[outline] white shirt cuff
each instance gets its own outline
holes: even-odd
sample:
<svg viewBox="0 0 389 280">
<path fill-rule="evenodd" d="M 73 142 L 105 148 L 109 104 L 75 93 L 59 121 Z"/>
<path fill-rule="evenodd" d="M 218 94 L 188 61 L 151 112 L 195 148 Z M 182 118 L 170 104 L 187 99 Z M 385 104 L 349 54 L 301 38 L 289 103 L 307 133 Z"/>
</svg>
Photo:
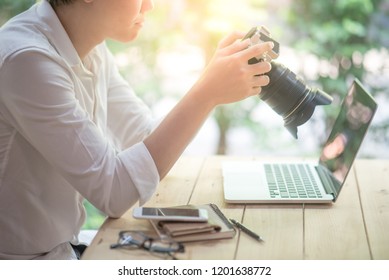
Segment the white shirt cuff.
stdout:
<svg viewBox="0 0 389 280">
<path fill-rule="evenodd" d="M 144 143 L 141 142 L 134 145 L 125 151 L 119 154 L 120 159 L 126 168 L 139 194 L 139 204 L 142 205 L 144 204 L 151 198 L 155 191 L 160 179 L 158 171 L 153 159 Z"/>
</svg>

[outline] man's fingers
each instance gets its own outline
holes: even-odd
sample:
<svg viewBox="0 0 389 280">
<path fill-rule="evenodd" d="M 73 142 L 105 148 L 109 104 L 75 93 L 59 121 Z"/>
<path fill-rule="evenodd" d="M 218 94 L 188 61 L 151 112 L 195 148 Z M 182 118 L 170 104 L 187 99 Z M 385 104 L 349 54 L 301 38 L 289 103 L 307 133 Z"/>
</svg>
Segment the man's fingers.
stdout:
<svg viewBox="0 0 389 280">
<path fill-rule="evenodd" d="M 241 52 L 241 54 L 242 58 L 248 61 L 249 60 L 254 57 L 259 57 L 263 55 L 265 53 L 269 51 L 274 47 L 274 43 L 272 42 L 265 42 L 267 43 L 262 43 L 254 45 Z"/>
<path fill-rule="evenodd" d="M 253 76 L 257 76 L 261 75 L 270 71 L 272 67 L 270 62 L 269 62 L 262 61 L 255 64 L 249 65 L 250 69 L 251 72 L 250 72 Z"/>
<path fill-rule="evenodd" d="M 232 44 L 238 40 L 241 40 L 245 35 L 244 33 L 235 31 L 231 33 L 219 42 L 219 48 L 224 48 L 231 45 Z"/>
<path fill-rule="evenodd" d="M 221 50 L 223 54 L 229 56 L 229 55 L 233 55 L 237 53 L 239 53 L 245 50 L 250 46 L 250 42 L 248 38 L 247 40 L 241 41 L 243 40 L 237 40 L 233 43 L 222 49 Z"/>
<path fill-rule="evenodd" d="M 262 91 L 262 87 L 267 86 L 270 82 L 270 78 L 266 75 L 258 75 L 253 77 L 252 88 L 250 94 L 250 95 L 254 96 L 255 95 L 260 95 Z"/>
<path fill-rule="evenodd" d="M 266 86 L 269 84 L 270 80 L 268 76 L 266 75 L 260 75 L 258 76 L 254 76 L 253 79 L 253 88 L 257 88 L 261 87 Z"/>
</svg>

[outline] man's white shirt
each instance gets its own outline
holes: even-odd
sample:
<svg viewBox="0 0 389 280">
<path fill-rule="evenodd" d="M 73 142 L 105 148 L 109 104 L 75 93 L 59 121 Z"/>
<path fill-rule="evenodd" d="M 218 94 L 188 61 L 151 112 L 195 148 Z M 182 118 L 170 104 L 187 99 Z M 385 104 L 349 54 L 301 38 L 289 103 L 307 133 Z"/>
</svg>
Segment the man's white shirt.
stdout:
<svg viewBox="0 0 389 280">
<path fill-rule="evenodd" d="M 158 171 L 152 158 L 142 141 L 151 131 L 155 124 L 149 109 L 134 93 L 130 86 L 124 81 L 114 63 L 114 59 L 104 43 L 91 51 L 85 59 L 81 61 L 67 34 L 48 1 L 42 1 L 0 28 L 0 255 L 0 259 L 53 258 L 74 258 L 69 242 L 77 244 L 77 236 L 85 219 L 85 212 L 82 202 L 84 197 L 109 216 L 118 217 L 138 201 L 142 205 L 152 196 L 159 181 Z"/>
</svg>

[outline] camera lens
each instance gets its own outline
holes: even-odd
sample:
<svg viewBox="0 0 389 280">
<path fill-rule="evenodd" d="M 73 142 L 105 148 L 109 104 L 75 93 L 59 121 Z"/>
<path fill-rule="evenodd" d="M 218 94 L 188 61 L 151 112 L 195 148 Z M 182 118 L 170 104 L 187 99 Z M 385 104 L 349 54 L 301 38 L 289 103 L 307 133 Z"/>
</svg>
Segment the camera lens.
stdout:
<svg viewBox="0 0 389 280">
<path fill-rule="evenodd" d="M 272 61 L 272 70 L 266 74 L 270 77 L 270 84 L 262 88 L 260 98 L 264 101 L 277 113 L 284 118 L 284 125 L 297 140 L 297 127 L 305 123 L 312 115 L 317 105 L 328 105 L 332 103 L 332 97 L 320 89 L 312 89 L 305 84 L 303 80 L 283 65 Z"/>
</svg>

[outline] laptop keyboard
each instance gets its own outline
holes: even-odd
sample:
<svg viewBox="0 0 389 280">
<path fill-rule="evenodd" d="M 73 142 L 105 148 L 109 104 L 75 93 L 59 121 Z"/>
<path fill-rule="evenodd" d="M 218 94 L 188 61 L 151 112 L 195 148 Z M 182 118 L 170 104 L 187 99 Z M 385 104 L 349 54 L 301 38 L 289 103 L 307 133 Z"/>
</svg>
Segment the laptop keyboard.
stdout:
<svg viewBox="0 0 389 280">
<path fill-rule="evenodd" d="M 322 196 L 320 192 L 317 184 L 314 179 L 313 175 L 311 171 L 306 164 L 265 164 L 265 171 L 269 186 L 270 194 L 272 198 L 321 198 Z"/>
</svg>

